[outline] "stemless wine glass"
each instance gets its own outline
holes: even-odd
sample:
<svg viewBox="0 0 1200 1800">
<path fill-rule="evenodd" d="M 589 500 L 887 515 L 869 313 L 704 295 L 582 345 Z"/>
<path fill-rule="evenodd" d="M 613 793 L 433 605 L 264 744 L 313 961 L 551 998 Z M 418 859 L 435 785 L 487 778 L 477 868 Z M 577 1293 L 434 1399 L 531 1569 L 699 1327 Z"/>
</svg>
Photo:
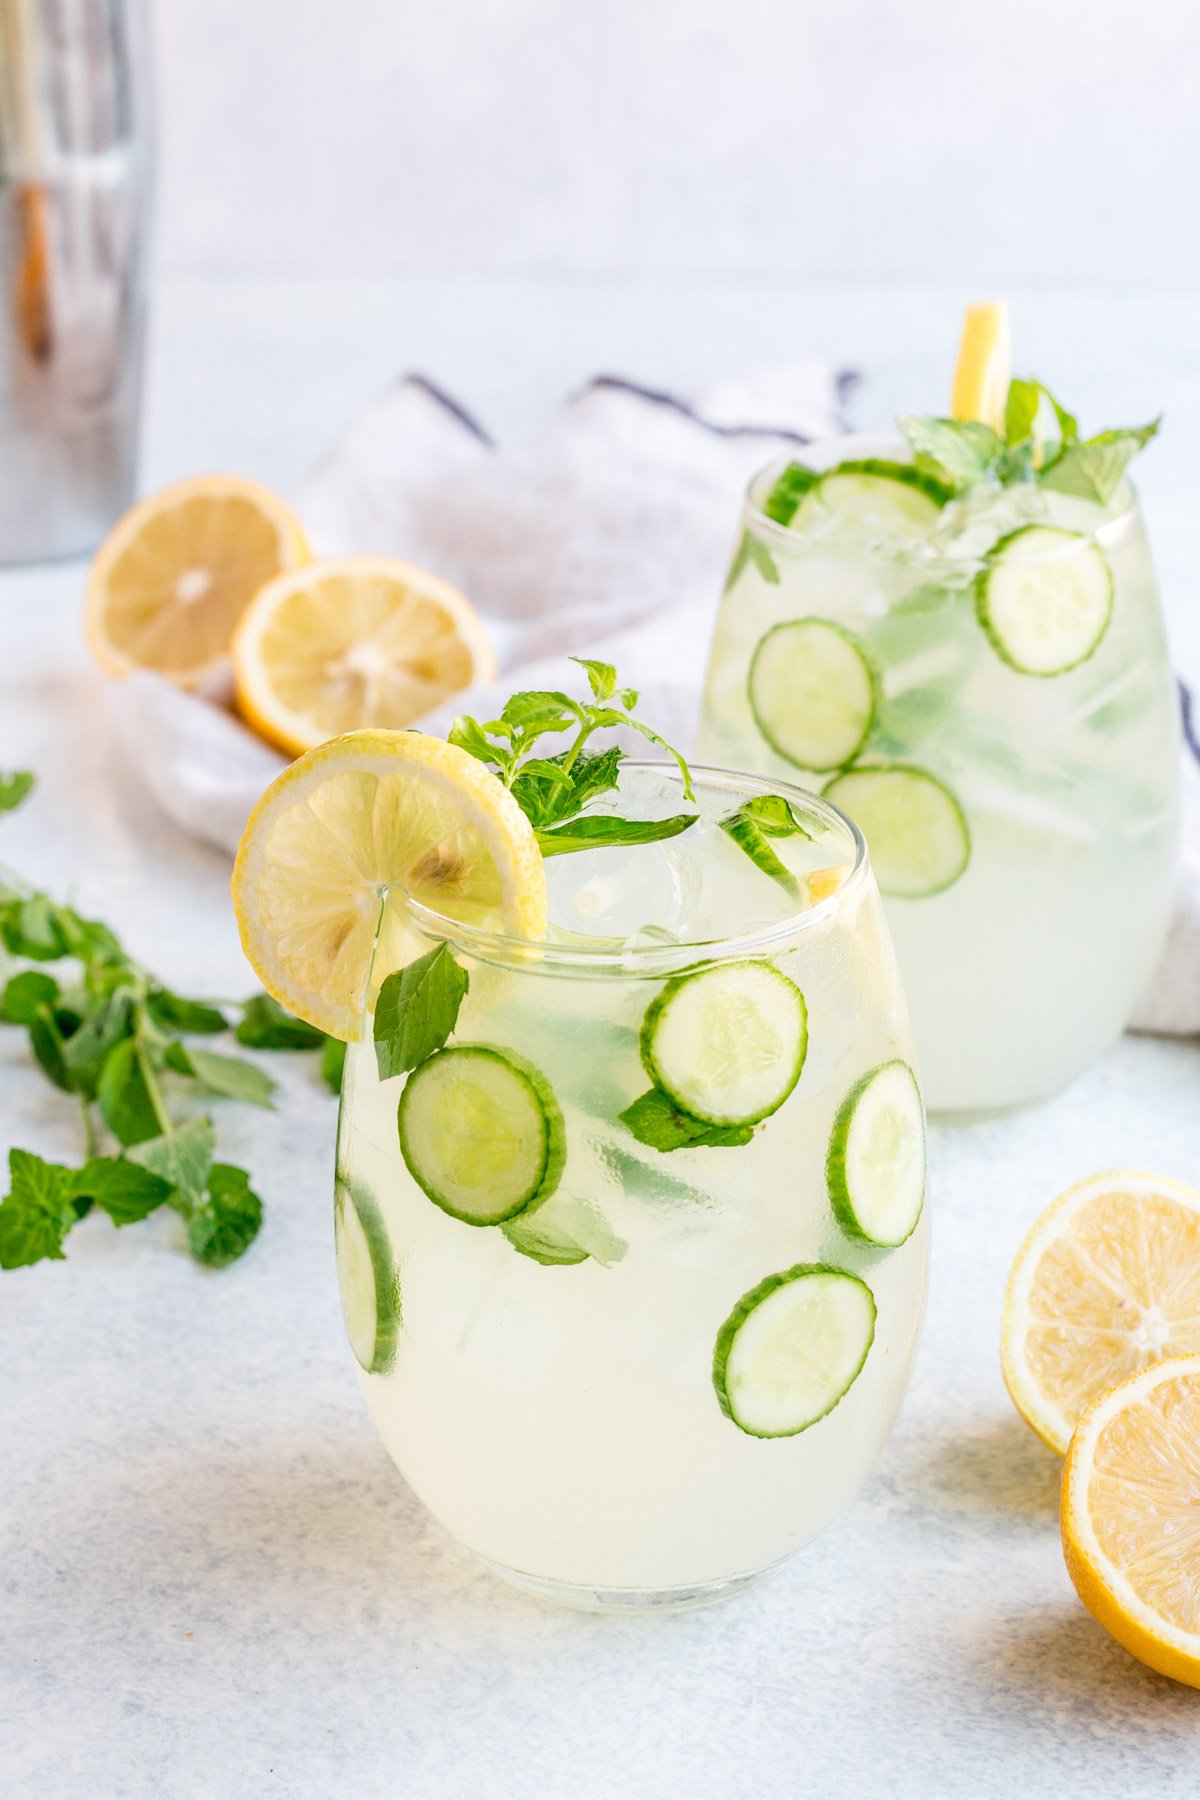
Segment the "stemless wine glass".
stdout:
<svg viewBox="0 0 1200 1800">
<path fill-rule="evenodd" d="M 505 1577 L 544 1596 L 588 1609 L 698 1604 L 735 1591 L 792 1555 L 847 1503 L 877 1458 L 901 1403 L 923 1316 L 927 1269 L 923 1117 L 903 996 L 862 836 L 837 809 L 793 787 L 715 770 L 693 770 L 700 823 L 670 842 L 549 861 L 551 937 L 536 943 L 475 930 L 409 902 L 404 965 L 445 945 L 470 981 L 450 1040 L 408 1072 L 382 1074 L 369 1015 L 348 1055 L 341 1108 L 335 1222 L 342 1302 L 366 1400 L 384 1443 L 416 1493 L 450 1532 Z M 625 766 L 616 804 L 640 817 L 680 811 L 679 773 L 658 764 Z M 744 829 L 762 800 L 764 829 Z"/>
<path fill-rule="evenodd" d="M 853 437 L 805 449 L 804 464 L 836 471 L 827 506 L 819 483 L 808 505 L 777 503 L 806 479 L 776 464 L 752 481 L 710 655 L 701 752 L 756 771 L 784 774 L 834 798 L 865 830 L 908 995 L 928 1103 L 934 1111 L 1006 1108 L 1048 1096 L 1076 1076 L 1121 1033 L 1156 963 L 1169 921 L 1177 843 L 1178 707 L 1153 569 L 1135 492 L 1126 481 L 1107 508 L 1032 485 L 984 490 L 970 501 L 940 507 L 919 485 L 878 474 L 910 456 L 897 442 Z"/>
</svg>

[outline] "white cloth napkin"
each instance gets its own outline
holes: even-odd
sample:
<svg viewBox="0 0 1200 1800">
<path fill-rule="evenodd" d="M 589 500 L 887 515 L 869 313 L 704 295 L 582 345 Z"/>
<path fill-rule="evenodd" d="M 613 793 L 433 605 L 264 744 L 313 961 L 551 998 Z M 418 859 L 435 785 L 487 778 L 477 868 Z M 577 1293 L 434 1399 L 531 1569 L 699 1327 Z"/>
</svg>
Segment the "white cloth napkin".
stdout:
<svg viewBox="0 0 1200 1800">
<path fill-rule="evenodd" d="M 492 717 L 515 687 L 564 686 L 564 656 L 587 653 L 611 662 L 645 697 L 641 711 L 685 750 L 692 746 L 709 637 L 746 482 L 768 460 L 844 428 L 839 409 L 854 376 L 808 361 L 720 385 L 689 404 L 614 377 L 599 377 L 527 442 L 498 448 L 466 411 L 421 376 L 403 379 L 339 441 L 302 484 L 295 501 L 317 551 L 394 553 L 447 577 L 470 597 L 484 618 L 503 672 L 500 682 L 467 691 L 419 724 L 442 732 L 458 710 Z M 109 712 L 130 764 L 182 828 L 232 852 L 254 802 L 284 763 L 236 719 L 220 686 L 206 696 L 188 696 L 145 673 L 111 685 Z M 1177 910 L 1164 960 L 1134 1020 L 1135 1029 L 1182 1036 L 1200 1032 L 1200 741 L 1185 697 L 1184 843 Z"/>
<path fill-rule="evenodd" d="M 566 655 L 591 654 L 616 663 L 623 681 L 643 689 L 643 714 L 686 749 L 692 741 L 708 641 L 746 484 L 763 463 L 843 428 L 839 408 L 851 378 L 809 361 L 720 385 L 689 404 L 614 377 L 599 377 L 526 442 L 500 449 L 460 406 L 422 377 L 407 377 L 356 423 L 304 481 L 294 503 L 320 553 L 371 552 L 400 555 L 445 577 L 466 593 L 481 612 L 504 674 L 492 687 L 469 690 L 419 724 L 438 732 L 460 710 L 491 718 L 515 687 L 564 686 Z M 232 852 L 254 802 L 284 763 L 235 719 L 219 686 L 202 698 L 183 694 L 145 673 L 111 687 L 110 715 L 130 763 L 179 825 Z"/>
</svg>

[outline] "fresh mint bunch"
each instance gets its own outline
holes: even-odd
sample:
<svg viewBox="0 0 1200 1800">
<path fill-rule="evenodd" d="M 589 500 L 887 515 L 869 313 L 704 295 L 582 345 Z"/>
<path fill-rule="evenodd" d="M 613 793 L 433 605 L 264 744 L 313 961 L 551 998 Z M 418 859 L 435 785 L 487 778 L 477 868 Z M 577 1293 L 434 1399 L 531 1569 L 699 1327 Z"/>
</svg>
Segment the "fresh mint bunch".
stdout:
<svg viewBox="0 0 1200 1800">
<path fill-rule="evenodd" d="M 680 770 L 685 799 L 695 802 L 687 761 L 660 735 L 633 714 L 639 698 L 637 689 L 620 686 L 614 665 L 591 659 L 573 658 L 587 673 L 593 703 L 580 702 L 561 691 L 535 690 L 512 695 L 498 719 L 481 724 L 467 715 L 454 719 L 448 740 L 486 764 L 508 788 L 532 824 L 544 857 L 600 847 L 646 843 L 676 836 L 694 823 L 699 814 L 680 814 L 661 820 L 631 820 L 604 814 L 581 817 L 587 805 L 617 786 L 624 753 L 617 745 L 598 751 L 586 748 L 597 731 L 625 728 L 667 751 Z M 567 748 L 546 756 L 541 740 L 572 734 Z"/>
<path fill-rule="evenodd" d="M 52 1085 L 76 1101 L 82 1125 L 86 1159 L 78 1169 L 49 1162 L 20 1147 L 9 1153 L 9 1193 L 0 1203 L 0 1269 L 62 1258 L 64 1238 L 93 1206 L 123 1227 L 166 1205 L 182 1215 L 193 1257 L 209 1267 L 223 1267 L 248 1249 L 261 1224 L 262 1208 L 245 1169 L 215 1160 L 216 1133 L 207 1114 L 179 1116 L 179 1104 L 211 1096 L 271 1107 L 277 1084 L 254 1063 L 184 1039 L 224 1034 L 237 1014 L 235 1038 L 253 1048 L 322 1049 L 322 1068 L 331 1086 L 338 1087 L 344 1050 L 261 994 L 243 1004 L 218 1004 L 173 993 L 130 956 L 113 931 L 6 873 L 0 877 L 0 1022 L 26 1030 L 32 1056 Z M 34 786 L 32 774 L 0 775 L 0 813 L 19 805 Z"/>
<path fill-rule="evenodd" d="M 1034 481 L 1045 488 L 1076 495 L 1105 507 L 1112 500 L 1133 457 L 1158 434 L 1161 418 L 1138 428 L 1112 428 L 1082 439 L 1077 418 L 1064 407 L 1045 384 L 1035 379 L 1013 378 L 1008 389 L 1003 433 L 982 422 L 902 414 L 896 423 L 914 451 L 916 464 L 949 483 L 957 493 L 984 482 L 1006 485 Z"/>
</svg>

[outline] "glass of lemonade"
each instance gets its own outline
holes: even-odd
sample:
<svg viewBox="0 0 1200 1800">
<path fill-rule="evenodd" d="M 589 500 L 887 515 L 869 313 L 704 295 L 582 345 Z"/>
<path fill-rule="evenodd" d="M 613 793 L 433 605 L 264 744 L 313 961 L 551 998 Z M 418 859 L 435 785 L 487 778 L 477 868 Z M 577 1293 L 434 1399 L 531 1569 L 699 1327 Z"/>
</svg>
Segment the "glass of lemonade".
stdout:
<svg viewBox="0 0 1200 1800">
<path fill-rule="evenodd" d="M 862 836 L 834 806 L 779 781 L 693 769 L 698 823 L 677 839 L 548 859 L 550 932 L 540 942 L 481 930 L 408 900 L 406 926 L 371 985 L 382 996 L 348 1053 L 340 1120 L 335 1224 L 342 1305 L 364 1395 L 384 1443 L 413 1489 L 449 1531 L 506 1578 L 548 1597 L 587 1608 L 696 1604 L 728 1594 L 789 1558 L 847 1503 L 881 1452 L 905 1389 L 924 1311 L 927 1261 L 923 1114 L 903 997 Z M 447 949 L 468 982 L 449 1041 L 410 1070 L 391 1073 L 374 1040 L 389 977 Z M 680 773 L 667 765 L 628 762 L 602 808 L 667 819 L 680 809 Z"/>
<path fill-rule="evenodd" d="M 710 758 L 792 779 L 825 794 L 854 817 L 866 835 L 908 994 L 928 1102 L 935 1111 L 1003 1108 L 1041 1099 L 1071 1080 L 1121 1033 L 1152 971 L 1168 925 L 1177 848 L 1178 708 L 1151 559 L 1135 492 L 1122 478 L 1106 503 L 1029 479 L 950 490 L 902 443 L 858 438 L 814 446 L 800 463 L 767 468 L 751 484 L 711 651 L 700 748 Z"/>
</svg>

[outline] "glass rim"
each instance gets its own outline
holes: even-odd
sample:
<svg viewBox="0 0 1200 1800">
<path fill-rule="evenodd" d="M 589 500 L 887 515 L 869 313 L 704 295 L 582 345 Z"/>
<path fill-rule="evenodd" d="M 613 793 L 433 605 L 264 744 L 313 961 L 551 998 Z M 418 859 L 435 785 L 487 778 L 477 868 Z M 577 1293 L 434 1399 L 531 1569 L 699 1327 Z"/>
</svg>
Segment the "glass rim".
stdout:
<svg viewBox="0 0 1200 1800">
<path fill-rule="evenodd" d="M 819 553 L 828 556 L 887 556 L 899 553 L 906 559 L 934 566 L 983 565 L 986 552 L 961 553 L 939 548 L 922 556 L 920 541 L 880 538 L 849 544 L 834 543 L 810 537 L 768 517 L 754 496 L 765 489 L 768 475 L 774 481 L 792 462 L 803 461 L 806 454 L 839 449 L 844 453 L 835 460 L 844 460 L 853 455 L 888 457 L 892 460 L 911 460 L 911 450 L 904 440 L 888 432 L 836 434 L 810 440 L 796 453 L 779 455 L 760 467 L 748 481 L 743 502 L 743 518 L 752 525 L 757 535 L 789 547 L 794 554 Z M 1129 504 L 1091 529 L 1075 533 L 1105 547 L 1124 536 L 1140 512 L 1139 497 L 1135 484 L 1126 473 L 1121 480 L 1129 495 Z M 1053 560 L 1051 553 L 1029 561 Z"/>
<path fill-rule="evenodd" d="M 853 857 L 849 871 L 832 895 L 747 932 L 689 939 L 675 943 L 614 946 L 611 940 L 590 945 L 526 938 L 465 924 L 406 895 L 403 908 L 409 921 L 426 936 L 435 936 L 479 960 L 509 968 L 616 978 L 661 978 L 703 962 L 733 961 L 773 953 L 790 945 L 806 931 L 825 927 L 858 898 L 869 877 L 869 857 L 864 836 L 850 817 L 829 801 L 793 783 L 712 765 L 689 763 L 694 785 L 724 786 L 743 797 L 781 794 L 840 833 Z M 651 769 L 683 782 L 675 763 L 653 758 L 626 758 L 624 769 Z"/>
</svg>

